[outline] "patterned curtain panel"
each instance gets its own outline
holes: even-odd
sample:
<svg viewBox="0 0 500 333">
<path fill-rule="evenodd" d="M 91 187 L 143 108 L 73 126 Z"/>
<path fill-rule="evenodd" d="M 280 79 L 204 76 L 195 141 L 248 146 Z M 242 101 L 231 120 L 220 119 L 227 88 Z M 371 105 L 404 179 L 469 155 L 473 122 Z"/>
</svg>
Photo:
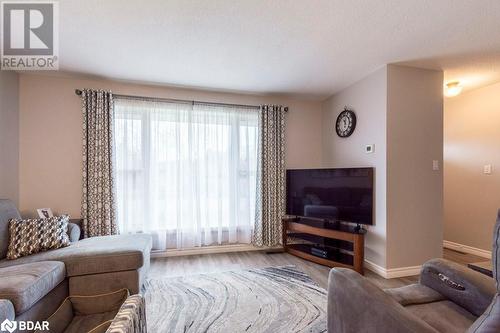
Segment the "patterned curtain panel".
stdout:
<svg viewBox="0 0 500 333">
<path fill-rule="evenodd" d="M 86 89 L 82 91 L 83 133 L 83 180 L 82 213 L 84 237 L 89 237 L 118 234 L 118 230 L 116 222 L 115 197 L 113 174 L 113 100 L 111 92 Z"/>
<path fill-rule="evenodd" d="M 277 105 L 265 105 L 261 107 L 259 123 L 260 124 L 258 180 L 257 181 L 257 196 L 256 219 L 254 230 L 253 244 L 259 246 L 274 246 L 282 243 L 282 232 L 281 219 L 285 212 L 285 111 L 285 107 Z"/>
</svg>

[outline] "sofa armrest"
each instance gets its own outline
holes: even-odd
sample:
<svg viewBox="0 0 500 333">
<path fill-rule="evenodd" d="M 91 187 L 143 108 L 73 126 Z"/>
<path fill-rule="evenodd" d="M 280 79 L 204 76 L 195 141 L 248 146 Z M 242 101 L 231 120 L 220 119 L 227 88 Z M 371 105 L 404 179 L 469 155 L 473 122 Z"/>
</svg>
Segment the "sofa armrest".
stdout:
<svg viewBox="0 0 500 333">
<path fill-rule="evenodd" d="M 401 332 L 418 333 L 437 333 L 437 331 L 422 320 L 416 317 L 370 281 L 351 269 L 335 268 L 330 271 L 328 283 L 328 301 L 327 310 L 328 332 L 345 333 L 356 332 L 361 333 L 376 332 L 397 333 Z"/>
<path fill-rule="evenodd" d="M 137 294 L 135 295 L 129 296 L 120 308 L 117 314 L 105 333 L 147 333 L 146 320 L 146 315 L 145 302 L 143 296 Z"/>
<path fill-rule="evenodd" d="M 79 240 L 80 238 L 81 231 L 79 226 L 76 224 L 72 223 L 68 223 L 68 228 L 67 233 L 71 242 L 75 242 Z"/>
<path fill-rule="evenodd" d="M 15 312 L 14 307 L 11 301 L 9 300 L 4 299 L 0 299 L 0 322 L 3 322 L 5 319 L 14 320 L 15 316 Z"/>
<path fill-rule="evenodd" d="M 444 259 L 434 259 L 427 262 L 423 265 L 420 277 L 420 283 L 435 290 L 453 302 L 463 307 L 476 316 L 480 316 L 488 307 L 496 293 L 495 282 L 492 278 L 461 265 Z"/>
</svg>

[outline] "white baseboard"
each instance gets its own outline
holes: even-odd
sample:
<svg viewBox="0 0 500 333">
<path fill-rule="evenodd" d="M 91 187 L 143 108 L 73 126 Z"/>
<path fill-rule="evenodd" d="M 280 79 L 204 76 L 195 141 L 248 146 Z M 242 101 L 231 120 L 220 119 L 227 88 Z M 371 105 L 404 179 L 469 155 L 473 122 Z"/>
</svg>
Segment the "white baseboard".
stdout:
<svg viewBox="0 0 500 333">
<path fill-rule="evenodd" d="M 444 240 L 443 243 L 443 247 L 446 248 L 460 252 L 471 254 L 485 258 L 491 259 L 492 255 L 491 251 L 489 251 L 469 246 L 449 241 Z"/>
<path fill-rule="evenodd" d="M 276 247 L 258 247 L 248 244 L 238 244 L 234 245 L 229 245 L 213 246 L 199 247 L 183 249 L 174 249 L 158 251 L 151 251 L 151 258 L 174 257 L 181 256 L 198 255 L 207 254 L 228 253 L 235 252 L 258 251 L 274 251 L 284 249 L 280 246 Z"/>
<path fill-rule="evenodd" d="M 374 263 L 370 261 L 365 259 L 364 263 L 364 267 L 369 270 L 387 279 L 394 278 L 417 275 L 420 274 L 421 266 L 414 266 L 397 268 L 387 269 Z M 443 247 L 453 250 L 465 253 L 470 254 L 489 259 L 492 257 L 491 251 L 489 251 L 469 246 L 449 241 L 443 240 Z"/>
<path fill-rule="evenodd" d="M 422 265 L 417 265 L 419 266 L 413 266 L 396 268 L 388 269 L 387 272 L 387 277 L 385 277 L 389 279 L 391 278 L 395 278 L 411 276 L 419 275 L 421 271 Z"/>
<path fill-rule="evenodd" d="M 386 269 L 370 261 L 365 259 L 364 262 L 364 268 L 369 270 L 377 274 L 378 275 L 383 277 L 386 278 L 386 273 L 387 275 Z"/>
<path fill-rule="evenodd" d="M 387 269 L 374 263 L 370 261 L 365 259 L 364 263 L 364 267 L 369 270 L 387 279 L 404 277 L 409 276 L 419 275 L 421 270 L 421 266 L 414 266 L 395 268 Z"/>
</svg>

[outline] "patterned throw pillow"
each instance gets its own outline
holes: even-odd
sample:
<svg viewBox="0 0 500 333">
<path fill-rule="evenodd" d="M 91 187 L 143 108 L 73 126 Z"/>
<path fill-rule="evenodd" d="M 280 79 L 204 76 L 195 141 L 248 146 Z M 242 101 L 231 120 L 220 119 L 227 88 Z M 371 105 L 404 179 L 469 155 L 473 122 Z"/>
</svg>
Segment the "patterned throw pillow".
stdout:
<svg viewBox="0 0 500 333">
<path fill-rule="evenodd" d="M 71 245 L 67 233 L 69 216 L 64 215 L 43 219 L 29 219 L 23 220 L 11 219 L 9 223 L 10 242 L 7 255 L 7 259 L 16 259 L 20 257 L 40 252 L 63 247 Z"/>
</svg>

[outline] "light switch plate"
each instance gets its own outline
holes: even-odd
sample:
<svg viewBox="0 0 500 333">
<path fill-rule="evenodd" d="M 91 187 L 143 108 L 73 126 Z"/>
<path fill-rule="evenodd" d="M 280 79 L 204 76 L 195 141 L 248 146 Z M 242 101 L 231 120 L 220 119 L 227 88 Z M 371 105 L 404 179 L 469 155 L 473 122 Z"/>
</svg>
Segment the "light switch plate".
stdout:
<svg viewBox="0 0 500 333">
<path fill-rule="evenodd" d="M 375 147 L 375 145 L 373 144 L 369 144 L 365 146 L 365 151 L 367 154 L 374 153 Z"/>
<path fill-rule="evenodd" d="M 432 168 L 434 171 L 438 171 L 439 169 L 439 161 L 437 160 L 433 160 L 432 164 Z"/>
<path fill-rule="evenodd" d="M 488 165 L 484 165 L 483 169 L 483 173 L 485 174 L 489 174 L 488 175 L 492 173 L 492 165 L 490 164 L 486 164 Z"/>
</svg>

